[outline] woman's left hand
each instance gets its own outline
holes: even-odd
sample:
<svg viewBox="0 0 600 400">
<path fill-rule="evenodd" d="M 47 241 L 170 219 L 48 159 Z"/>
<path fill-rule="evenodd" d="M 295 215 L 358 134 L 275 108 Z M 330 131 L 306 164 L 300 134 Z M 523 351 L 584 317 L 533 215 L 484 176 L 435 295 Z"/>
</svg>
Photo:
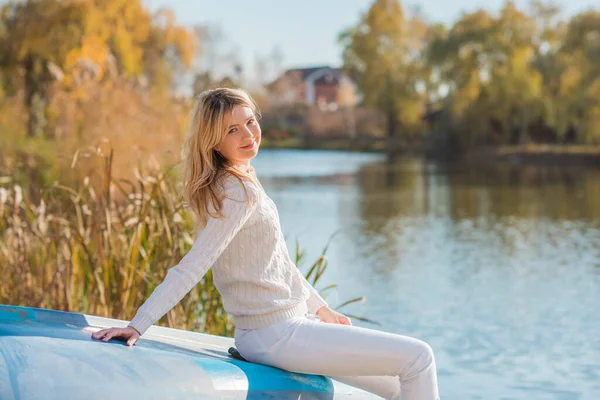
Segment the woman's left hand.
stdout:
<svg viewBox="0 0 600 400">
<path fill-rule="evenodd" d="M 322 322 L 347 325 L 352 325 L 350 318 L 344 315 L 333 310 L 326 306 L 324 306 L 317 310 L 316 314 Z"/>
</svg>

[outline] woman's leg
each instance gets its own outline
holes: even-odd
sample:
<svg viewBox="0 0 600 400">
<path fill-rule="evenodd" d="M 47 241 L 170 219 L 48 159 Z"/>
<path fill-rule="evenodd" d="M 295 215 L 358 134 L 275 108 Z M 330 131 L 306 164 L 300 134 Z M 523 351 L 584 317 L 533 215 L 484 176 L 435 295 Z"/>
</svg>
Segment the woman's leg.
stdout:
<svg viewBox="0 0 600 400">
<path fill-rule="evenodd" d="M 326 323 L 299 317 L 266 328 L 245 332 L 249 337 L 244 338 L 238 345 L 241 354 L 249 360 L 294 372 L 324 375 L 334 377 L 344 377 L 393 376 L 400 382 L 402 400 L 434 400 L 438 398 L 436 367 L 432 350 L 427 343 L 410 337 L 359 327 Z"/>
<path fill-rule="evenodd" d="M 338 381 L 377 395 L 385 399 L 398 399 L 400 396 L 400 384 L 397 377 L 391 376 L 329 376 Z"/>
</svg>

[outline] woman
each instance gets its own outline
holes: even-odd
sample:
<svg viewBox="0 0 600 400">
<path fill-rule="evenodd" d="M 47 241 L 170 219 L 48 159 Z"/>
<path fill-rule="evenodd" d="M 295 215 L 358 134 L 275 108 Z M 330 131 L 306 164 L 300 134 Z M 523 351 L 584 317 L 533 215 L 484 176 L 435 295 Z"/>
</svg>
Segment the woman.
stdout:
<svg viewBox="0 0 600 400">
<path fill-rule="evenodd" d="M 215 285 L 221 294 L 225 310 L 232 315 L 235 326 L 235 343 L 241 355 L 249 361 L 268 365 L 294 372 L 327 375 L 352 385 L 359 386 L 387 398 L 409 400 L 433 400 L 438 398 L 436 368 L 433 354 L 429 345 L 414 338 L 353 326 L 349 318 L 329 308 L 327 303 L 307 281 L 290 258 L 281 228 L 277 209 L 260 184 L 249 161 L 257 155 L 261 140 L 260 113 L 253 99 L 245 91 L 222 88 L 203 92 L 198 97 L 192 113 L 190 129 L 184 144 L 184 198 L 193 210 L 198 225 L 203 227 L 190 250 L 177 265 L 169 270 L 164 280 L 141 307 L 126 328 L 108 328 L 94 333 L 91 337 L 105 341 L 115 337 L 124 338 L 131 347 L 146 330 L 172 308 L 192 289 L 211 267 Z M 317 315 L 319 319 L 309 316 L 308 311 Z"/>
</svg>

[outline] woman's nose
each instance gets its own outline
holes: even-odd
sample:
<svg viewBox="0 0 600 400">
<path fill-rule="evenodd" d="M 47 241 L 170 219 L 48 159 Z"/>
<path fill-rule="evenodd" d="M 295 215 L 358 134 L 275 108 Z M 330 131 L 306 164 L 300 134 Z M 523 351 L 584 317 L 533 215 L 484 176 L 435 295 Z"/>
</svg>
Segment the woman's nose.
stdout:
<svg viewBox="0 0 600 400">
<path fill-rule="evenodd" d="M 245 127 L 243 130 L 244 135 L 252 137 L 253 135 L 252 131 L 249 127 Z"/>
</svg>

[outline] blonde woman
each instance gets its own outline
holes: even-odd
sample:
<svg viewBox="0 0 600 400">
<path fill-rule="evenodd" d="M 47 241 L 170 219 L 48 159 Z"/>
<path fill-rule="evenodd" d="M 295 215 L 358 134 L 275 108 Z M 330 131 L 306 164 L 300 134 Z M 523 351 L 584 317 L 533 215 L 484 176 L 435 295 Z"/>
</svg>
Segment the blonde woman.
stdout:
<svg viewBox="0 0 600 400">
<path fill-rule="evenodd" d="M 221 88 L 202 92 L 197 98 L 192 112 L 191 127 L 184 144 L 184 199 L 191 206 L 198 225 L 202 228 L 191 249 L 178 264 L 169 270 L 164 280 L 139 309 L 126 328 L 108 328 L 94 333 L 91 337 L 105 341 L 118 337 L 127 340 L 127 345 L 132 346 L 145 331 L 171 309 L 193 288 L 209 269 L 213 270 L 214 284 L 221 294 L 225 310 L 232 315 L 235 326 L 235 344 L 240 354 L 249 361 L 276 367 L 293 372 L 331 376 L 346 383 L 364 388 L 385 398 L 409 400 L 434 400 L 438 398 L 436 367 L 432 351 L 428 343 L 409 337 L 353 326 L 349 318 L 329 308 L 327 303 L 307 281 L 290 258 L 281 228 L 276 206 L 265 192 L 249 163 L 257 154 L 261 141 L 260 112 L 252 98 L 242 90 Z"/>
</svg>

